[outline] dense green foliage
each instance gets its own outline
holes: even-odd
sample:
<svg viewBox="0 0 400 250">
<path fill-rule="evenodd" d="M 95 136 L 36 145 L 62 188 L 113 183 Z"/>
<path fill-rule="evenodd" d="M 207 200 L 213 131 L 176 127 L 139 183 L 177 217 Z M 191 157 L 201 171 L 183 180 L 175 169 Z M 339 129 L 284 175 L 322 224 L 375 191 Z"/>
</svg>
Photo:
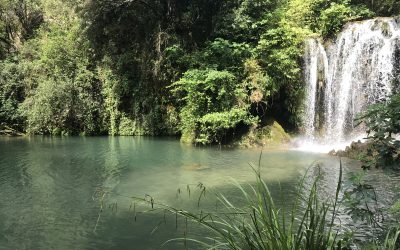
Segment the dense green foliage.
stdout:
<svg viewBox="0 0 400 250">
<path fill-rule="evenodd" d="M 387 103 L 383 103 L 372 105 L 369 108 L 359 119 L 359 120 L 364 122 L 368 129 L 369 138 L 372 142 L 371 145 L 366 154 L 363 158 L 365 163 L 365 167 L 369 168 L 371 166 L 383 167 L 388 166 L 399 166 L 400 162 L 400 138 L 398 137 L 400 134 L 400 94 L 394 94 Z"/>
<path fill-rule="evenodd" d="M 155 0 L 130 1 L 124 0 L 75 1 L 45 0 L 0 0 L 0 124 L 33 134 L 76 134 L 149 135 L 182 134 L 185 141 L 207 143 L 225 143 L 251 126 L 263 126 L 268 115 L 274 117 L 289 130 L 299 128 L 304 90 L 301 69 L 304 39 L 309 36 L 320 35 L 326 38 L 333 37 L 346 22 L 370 17 L 376 14 L 394 15 L 399 13 L 397 1 L 388 0 L 379 3 L 375 1 L 323 0 L 188 0 L 184 1 L 172 0 L 163 1 Z"/>
<path fill-rule="evenodd" d="M 183 138 L 189 141 L 197 140 L 195 141 L 208 143 L 213 141 L 220 142 L 222 133 L 229 129 L 234 129 L 241 121 L 247 124 L 251 123 L 251 119 L 246 112 L 247 106 L 241 98 L 245 95 L 243 90 L 235 86 L 235 76 L 227 71 L 207 70 L 191 70 L 186 72 L 182 78 L 171 86 L 173 90 L 179 96 L 183 96 L 179 99 L 184 103 L 181 113 Z M 192 134 L 196 132 L 200 135 Z"/>
</svg>

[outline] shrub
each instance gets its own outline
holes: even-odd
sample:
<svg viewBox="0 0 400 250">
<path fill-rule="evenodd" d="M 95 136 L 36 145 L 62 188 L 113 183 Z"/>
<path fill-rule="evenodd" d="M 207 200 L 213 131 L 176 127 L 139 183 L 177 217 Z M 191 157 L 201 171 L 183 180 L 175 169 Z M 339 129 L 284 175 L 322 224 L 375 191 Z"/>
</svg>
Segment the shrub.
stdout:
<svg viewBox="0 0 400 250">
<path fill-rule="evenodd" d="M 347 1 L 343 1 L 343 3 L 333 3 L 326 9 L 322 10 L 319 20 L 319 28 L 322 35 L 325 38 L 334 36 L 341 30 L 345 23 L 356 20 L 362 18 L 370 17 L 374 14 L 367 9 L 362 7 L 358 7 L 356 8 L 349 5 Z"/>
<path fill-rule="evenodd" d="M 366 160 L 371 160 L 366 167 L 374 166 L 381 167 L 398 165 L 400 162 L 400 141 L 397 136 L 400 134 L 400 94 L 394 94 L 387 103 L 382 103 L 371 105 L 361 116 L 357 118 L 358 124 L 364 122 L 368 130 L 367 131 L 368 135 L 367 139 L 371 140 L 372 144 L 371 148 L 368 152 Z"/>
<path fill-rule="evenodd" d="M 215 132 L 220 129 L 224 129 L 225 123 L 221 122 L 221 118 L 231 118 L 240 116 L 241 117 L 230 122 L 226 121 L 230 127 L 238 123 L 241 119 L 246 111 L 246 107 L 238 107 L 238 98 L 244 90 L 240 88 L 237 84 L 235 76 L 231 73 L 227 71 L 220 71 L 209 69 L 204 70 L 190 70 L 185 73 L 181 79 L 170 86 L 173 92 L 180 101 L 182 107 L 180 112 L 181 128 L 183 138 L 193 143 L 195 139 L 199 139 L 197 135 L 202 135 L 199 141 L 204 143 L 209 142 L 215 142 L 216 137 L 206 135 L 212 130 Z M 243 111 L 238 112 L 239 108 Z M 198 125 L 203 124 L 203 126 Z"/>
<path fill-rule="evenodd" d="M 257 122 L 257 118 L 253 117 L 245 110 L 237 108 L 235 108 L 226 112 L 219 112 L 211 113 L 207 114 L 200 118 L 198 122 L 199 126 L 199 133 L 195 141 L 201 143 L 205 144 L 214 142 L 219 143 L 223 142 L 228 131 L 233 130 L 240 124 L 246 125 L 250 125 Z"/>
</svg>

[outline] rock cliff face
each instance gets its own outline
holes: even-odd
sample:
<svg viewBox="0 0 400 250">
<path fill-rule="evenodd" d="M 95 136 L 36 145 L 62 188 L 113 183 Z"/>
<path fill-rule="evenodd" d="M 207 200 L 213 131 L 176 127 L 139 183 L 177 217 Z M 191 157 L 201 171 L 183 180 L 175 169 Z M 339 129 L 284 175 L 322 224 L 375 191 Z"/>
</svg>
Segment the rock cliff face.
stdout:
<svg viewBox="0 0 400 250">
<path fill-rule="evenodd" d="M 304 128 L 306 136 L 309 140 L 327 144 L 343 142 L 353 139 L 361 135 L 364 130 L 361 126 L 356 127 L 355 118 L 370 104 L 386 101 L 388 96 L 395 91 L 400 91 L 400 20 L 395 18 L 378 18 L 359 22 L 349 23 L 337 37 L 334 41 L 324 43 L 318 39 L 309 39 L 306 43 L 306 50 L 304 58 L 304 71 L 306 86 L 306 94 L 304 118 Z"/>
</svg>

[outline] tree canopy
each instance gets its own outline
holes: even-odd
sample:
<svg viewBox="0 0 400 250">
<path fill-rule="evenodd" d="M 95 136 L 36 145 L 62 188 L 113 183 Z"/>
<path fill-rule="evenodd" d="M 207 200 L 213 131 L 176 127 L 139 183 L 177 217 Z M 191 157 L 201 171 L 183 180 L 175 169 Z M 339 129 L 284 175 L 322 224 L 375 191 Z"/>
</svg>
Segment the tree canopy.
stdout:
<svg viewBox="0 0 400 250">
<path fill-rule="evenodd" d="M 181 134 L 191 142 L 220 143 L 227 137 L 231 137 L 250 126 L 261 126 L 267 117 L 274 117 L 288 129 L 295 130 L 300 126 L 304 88 L 303 78 L 301 73 L 304 39 L 311 36 L 320 36 L 326 39 L 333 38 L 346 22 L 368 18 L 381 14 L 392 15 L 400 14 L 398 1 L 322 0 L 148 0 L 102 0 L 92 1 L 70 0 L 0 0 L 0 123 L 18 130 L 34 134 L 77 134 L 148 135 Z"/>
</svg>

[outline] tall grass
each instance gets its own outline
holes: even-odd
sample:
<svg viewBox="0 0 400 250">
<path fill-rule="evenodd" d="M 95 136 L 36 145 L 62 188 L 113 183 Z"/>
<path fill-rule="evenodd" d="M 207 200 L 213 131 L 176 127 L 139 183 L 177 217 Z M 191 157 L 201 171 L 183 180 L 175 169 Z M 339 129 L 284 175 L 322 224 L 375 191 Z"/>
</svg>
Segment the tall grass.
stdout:
<svg viewBox="0 0 400 250">
<path fill-rule="evenodd" d="M 160 209 L 171 212 L 177 216 L 182 216 L 187 220 L 193 221 L 201 225 L 209 231 L 208 237 L 201 239 L 192 239 L 185 237 L 177 240 L 192 241 L 207 249 L 229 249 L 240 250 L 244 249 L 277 250 L 308 250 L 331 249 L 343 249 L 348 245 L 337 235 L 339 230 L 336 226 L 339 194 L 342 182 L 342 165 L 340 161 L 340 172 L 335 195 L 330 199 L 321 199 L 318 194 L 318 184 L 320 176 L 315 177 L 308 193 L 304 195 L 304 184 L 306 177 L 302 179 L 299 190 L 289 211 L 283 208 L 277 208 L 268 186 L 262 178 L 259 170 L 253 169 L 256 175 L 256 183 L 246 188 L 236 182 L 235 184 L 245 199 L 247 205 L 243 207 L 235 206 L 225 195 L 217 194 L 218 201 L 223 204 L 223 212 L 197 213 L 174 208 L 168 205 L 155 203 L 153 199 L 135 199 L 139 201 L 150 204 L 153 209 Z"/>
<path fill-rule="evenodd" d="M 341 229 L 340 221 L 338 217 L 339 195 L 342 185 L 343 168 L 340 160 L 340 168 L 336 191 L 333 197 L 323 198 L 319 196 L 318 184 L 322 174 L 313 179 L 310 188 L 305 188 L 306 174 L 301 181 L 292 205 L 288 211 L 285 207 L 277 208 L 268 186 L 262 178 L 259 169 L 253 168 L 256 178 L 255 184 L 245 187 L 236 182 L 234 184 L 239 190 L 245 201 L 246 206 L 237 206 L 222 194 L 217 194 L 217 199 L 223 206 L 222 211 L 206 212 L 202 210 L 198 213 L 172 207 L 166 204 L 158 203 L 150 196 L 143 198 L 134 198 L 134 201 L 150 205 L 151 209 L 140 213 L 145 213 L 151 211 L 160 210 L 164 212 L 164 222 L 166 224 L 165 213 L 172 213 L 176 219 L 176 224 L 178 228 L 178 216 L 184 217 L 185 223 L 184 238 L 170 239 L 165 244 L 175 241 L 183 241 L 186 250 L 188 241 L 193 242 L 205 249 L 223 249 L 240 250 L 244 249 L 259 250 L 328 250 L 352 249 L 353 243 L 352 238 L 343 237 L 338 234 Z M 365 249 L 376 250 L 400 250 L 400 227 L 389 230 L 383 242 L 365 246 Z M 202 226 L 208 231 L 207 236 L 201 239 L 187 237 L 188 220 L 194 222 Z M 205 195 L 205 188 L 201 183 L 198 187 L 200 192 L 197 204 L 200 208 L 201 197 Z M 188 185 L 188 192 L 190 195 L 190 189 Z"/>
<path fill-rule="evenodd" d="M 387 233 L 385 240 L 382 246 L 377 246 L 379 245 L 374 246 L 373 249 L 378 250 L 399 250 L 400 248 L 400 225 L 399 227 L 391 230 Z"/>
</svg>

